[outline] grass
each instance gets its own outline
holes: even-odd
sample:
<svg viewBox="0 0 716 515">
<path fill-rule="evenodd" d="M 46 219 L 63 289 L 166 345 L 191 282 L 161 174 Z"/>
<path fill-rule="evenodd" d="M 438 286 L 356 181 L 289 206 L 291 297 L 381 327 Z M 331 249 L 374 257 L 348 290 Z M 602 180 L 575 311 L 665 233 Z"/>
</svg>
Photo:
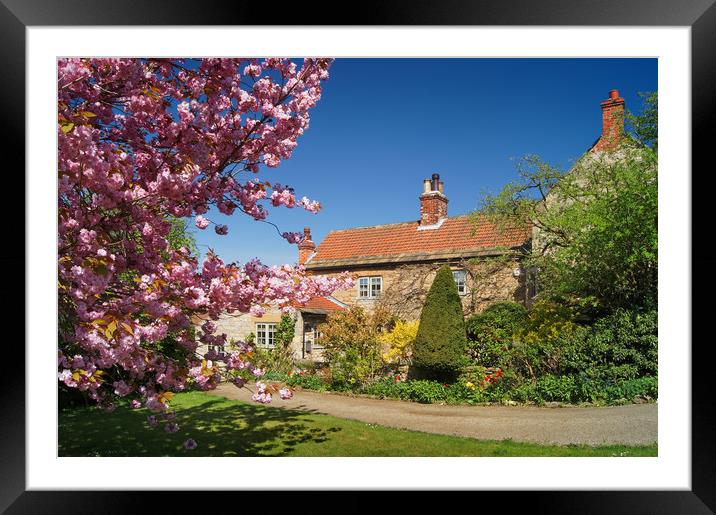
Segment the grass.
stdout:
<svg viewBox="0 0 716 515">
<path fill-rule="evenodd" d="M 134 410 L 122 405 L 109 414 L 92 407 L 68 408 L 59 412 L 59 456 L 372 456 L 657 456 L 657 445 L 632 447 L 616 445 L 594 447 L 581 445 L 559 446 L 508 441 L 490 441 L 401 430 L 309 412 L 256 405 L 209 395 L 201 392 L 187 392 L 175 396 L 171 405 L 177 412 L 176 421 L 181 429 L 175 433 L 166 433 L 161 425 L 153 429 L 147 424 L 147 410 Z M 188 437 L 198 441 L 198 447 L 191 451 L 184 450 L 182 444 Z"/>
</svg>

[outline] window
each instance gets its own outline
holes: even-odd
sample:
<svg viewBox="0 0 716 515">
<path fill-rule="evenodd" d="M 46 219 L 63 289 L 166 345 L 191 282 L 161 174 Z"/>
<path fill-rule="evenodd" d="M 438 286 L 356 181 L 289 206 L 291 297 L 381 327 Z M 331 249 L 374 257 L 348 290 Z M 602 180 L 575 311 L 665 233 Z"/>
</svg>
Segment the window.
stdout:
<svg viewBox="0 0 716 515">
<path fill-rule="evenodd" d="M 273 323 L 256 323 L 256 345 L 259 347 L 273 348 L 275 345 L 275 332 L 277 324 Z"/>
<path fill-rule="evenodd" d="M 372 277 L 363 277 L 359 278 L 359 298 L 375 298 L 379 297 L 382 291 L 382 276 L 374 276 Z"/>
<path fill-rule="evenodd" d="M 467 293 L 466 280 L 466 270 L 455 270 L 452 272 L 456 285 L 457 285 L 458 293 L 462 295 Z"/>
<path fill-rule="evenodd" d="M 304 324 L 304 353 L 310 354 L 314 350 L 322 350 L 324 347 L 319 343 L 319 339 L 322 333 L 319 331 L 315 325 L 311 323 Z"/>
<path fill-rule="evenodd" d="M 380 296 L 382 289 L 382 277 L 371 277 L 371 297 L 376 297 Z"/>
<path fill-rule="evenodd" d="M 208 347 L 208 351 L 210 352 L 214 352 L 219 356 L 224 356 L 225 354 L 225 349 L 223 345 L 219 345 L 209 344 Z"/>
</svg>

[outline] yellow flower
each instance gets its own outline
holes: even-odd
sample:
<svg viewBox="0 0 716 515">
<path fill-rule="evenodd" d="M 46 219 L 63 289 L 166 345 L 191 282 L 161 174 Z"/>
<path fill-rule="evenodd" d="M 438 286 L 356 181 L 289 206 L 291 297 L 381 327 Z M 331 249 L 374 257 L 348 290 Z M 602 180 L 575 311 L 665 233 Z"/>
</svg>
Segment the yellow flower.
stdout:
<svg viewBox="0 0 716 515">
<path fill-rule="evenodd" d="M 475 386 L 472 382 L 469 382 L 465 383 L 465 386 L 470 389 L 474 389 L 475 387 Z"/>
</svg>

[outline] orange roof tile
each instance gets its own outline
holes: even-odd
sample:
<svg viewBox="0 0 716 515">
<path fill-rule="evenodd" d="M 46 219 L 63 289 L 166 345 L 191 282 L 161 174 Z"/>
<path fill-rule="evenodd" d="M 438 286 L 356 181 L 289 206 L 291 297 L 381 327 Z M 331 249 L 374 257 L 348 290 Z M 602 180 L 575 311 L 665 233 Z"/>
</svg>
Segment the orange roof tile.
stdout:
<svg viewBox="0 0 716 515">
<path fill-rule="evenodd" d="M 329 233 L 306 264 L 307 268 L 318 268 L 323 264 L 338 260 L 355 260 L 416 254 L 443 254 L 487 250 L 499 248 L 515 248 L 525 244 L 532 234 L 527 226 L 508 230 L 499 230 L 490 220 L 484 219 L 474 224 L 468 215 L 445 218 L 438 228 L 419 229 L 418 221 L 333 231 Z"/>
<path fill-rule="evenodd" d="M 305 304 L 303 305 L 297 305 L 298 310 L 299 309 L 303 308 L 314 309 L 329 311 L 335 311 L 344 310 L 345 308 L 338 302 L 325 297 L 314 297 Z"/>
</svg>

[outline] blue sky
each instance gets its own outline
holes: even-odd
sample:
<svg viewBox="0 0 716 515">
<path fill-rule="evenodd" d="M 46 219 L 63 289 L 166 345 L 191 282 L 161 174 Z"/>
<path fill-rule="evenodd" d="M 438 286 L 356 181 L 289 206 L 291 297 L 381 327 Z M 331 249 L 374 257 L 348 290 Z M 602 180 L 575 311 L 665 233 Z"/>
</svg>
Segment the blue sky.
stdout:
<svg viewBox="0 0 716 515">
<path fill-rule="evenodd" d="M 610 89 L 618 89 L 629 110 L 638 111 L 642 105 L 636 92 L 657 91 L 657 59 L 336 59 L 330 71 L 330 79 L 325 83 L 322 98 L 312 113 L 310 128 L 300 139 L 291 159 L 274 169 L 264 168 L 259 176 L 293 186 L 297 195 L 321 201 L 323 208 L 317 215 L 297 209 L 271 208 L 269 218 L 284 231 L 299 231 L 308 225 L 317 244 L 333 229 L 418 220 L 422 179 L 439 172 L 449 201 L 448 215 L 464 214 L 477 208 L 482 192 L 494 193 L 516 177 L 515 159 L 526 154 L 537 154 L 553 165 L 567 167 L 597 139 L 601 130 L 600 101 L 606 99 Z M 229 235 L 217 236 L 211 228 L 193 231 L 202 254 L 210 247 L 227 262 L 259 258 L 266 264 L 296 263 L 298 249 L 281 238 L 271 225 L 255 221 L 238 212 L 229 218 L 212 211 L 208 215 L 213 221 L 229 225 Z"/>
</svg>

